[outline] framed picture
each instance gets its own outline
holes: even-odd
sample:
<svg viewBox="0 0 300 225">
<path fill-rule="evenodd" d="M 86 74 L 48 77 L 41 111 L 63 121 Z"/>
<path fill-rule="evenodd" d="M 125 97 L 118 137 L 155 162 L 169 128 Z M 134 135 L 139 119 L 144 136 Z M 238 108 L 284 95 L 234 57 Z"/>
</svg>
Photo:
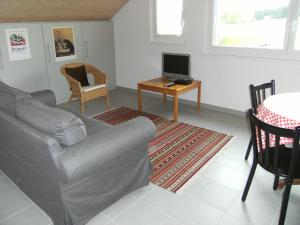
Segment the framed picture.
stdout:
<svg viewBox="0 0 300 225">
<path fill-rule="evenodd" d="M 29 59 L 31 58 L 31 54 L 30 47 L 29 43 L 28 32 L 26 28 L 17 28 L 13 29 L 5 29 L 7 44 L 8 48 L 9 60 L 12 61 L 22 60 Z"/>
<path fill-rule="evenodd" d="M 76 58 L 76 51 L 74 37 L 74 30 L 72 26 L 68 26 L 64 27 L 52 27 L 54 45 L 55 47 L 55 55 L 56 61 L 62 61 L 74 59 Z"/>
</svg>

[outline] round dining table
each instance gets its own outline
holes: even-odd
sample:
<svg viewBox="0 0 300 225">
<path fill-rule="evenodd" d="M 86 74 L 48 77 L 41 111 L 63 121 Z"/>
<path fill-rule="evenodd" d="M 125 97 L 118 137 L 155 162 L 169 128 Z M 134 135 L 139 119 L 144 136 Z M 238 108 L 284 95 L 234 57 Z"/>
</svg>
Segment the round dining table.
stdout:
<svg viewBox="0 0 300 225">
<path fill-rule="evenodd" d="M 257 112 L 257 117 L 261 120 L 271 125 L 288 129 L 293 129 L 298 126 L 300 126 L 300 106 L 299 102 L 300 98 L 300 92 L 292 92 L 290 93 L 285 93 L 281 94 L 273 95 L 264 100 L 263 104 L 258 107 Z M 284 138 L 280 140 L 280 144 L 287 144 L 292 142 L 288 139 Z"/>
<path fill-rule="evenodd" d="M 273 95 L 264 100 L 264 102 L 258 107 L 257 112 L 257 117 L 264 122 L 274 126 L 290 129 L 294 129 L 295 127 L 300 126 L 300 92 L 291 92 L 289 93 L 285 93 Z M 280 144 L 292 144 L 291 139 L 285 138 L 280 139 Z M 280 180 L 278 187 L 280 189 L 284 187 L 284 181 Z M 295 180 L 294 184 L 300 184 L 300 180 Z"/>
<path fill-rule="evenodd" d="M 299 102 L 300 98 L 300 92 L 289 92 L 291 93 L 286 93 L 274 95 L 271 96 L 266 99 L 261 106 L 262 110 L 263 108 L 265 114 L 262 116 L 268 116 L 268 117 L 273 123 L 277 123 L 278 126 L 286 128 L 292 128 L 293 130 L 295 123 L 297 127 L 297 125 L 300 124 L 300 106 Z"/>
</svg>

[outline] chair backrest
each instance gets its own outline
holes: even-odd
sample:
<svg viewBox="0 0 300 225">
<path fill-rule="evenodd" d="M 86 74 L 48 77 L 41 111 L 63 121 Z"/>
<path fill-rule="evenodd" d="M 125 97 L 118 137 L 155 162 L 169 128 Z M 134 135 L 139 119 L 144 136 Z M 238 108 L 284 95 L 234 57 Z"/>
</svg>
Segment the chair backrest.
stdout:
<svg viewBox="0 0 300 225">
<path fill-rule="evenodd" d="M 296 127 L 295 129 L 287 129 L 273 126 L 266 123 L 257 118 L 254 113 L 253 109 L 249 109 L 249 117 L 251 129 L 251 133 L 253 138 L 253 156 L 256 161 L 264 168 L 270 172 L 276 174 L 288 177 L 293 177 L 296 165 L 298 169 L 297 163 L 299 155 L 298 156 L 299 149 L 300 131 L 300 127 Z M 282 144 L 283 140 L 287 145 Z"/>
<path fill-rule="evenodd" d="M 275 93 L 275 82 L 276 81 L 272 80 L 268 83 L 266 83 L 259 85 L 255 85 L 251 84 L 250 87 L 251 100 L 252 108 L 253 108 L 255 113 L 257 113 L 257 109 L 258 107 L 268 96 L 276 94 Z"/>
<path fill-rule="evenodd" d="M 94 76 L 94 80 L 96 84 L 106 84 L 107 82 L 107 78 L 106 74 L 92 65 L 90 64 L 82 63 L 78 62 L 76 63 L 71 63 L 63 65 L 60 70 L 62 74 L 66 77 L 69 83 L 70 83 L 71 80 L 75 81 L 75 79 L 68 75 L 68 74 L 65 69 L 66 68 L 75 68 L 84 65 L 87 74 L 91 74 Z"/>
</svg>

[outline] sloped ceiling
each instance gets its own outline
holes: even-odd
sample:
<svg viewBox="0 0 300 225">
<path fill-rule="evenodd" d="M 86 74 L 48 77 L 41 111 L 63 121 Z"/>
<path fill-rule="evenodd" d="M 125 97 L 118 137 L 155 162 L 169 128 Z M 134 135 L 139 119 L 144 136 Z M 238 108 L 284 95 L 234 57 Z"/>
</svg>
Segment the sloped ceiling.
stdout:
<svg viewBox="0 0 300 225">
<path fill-rule="evenodd" d="M 14 22 L 37 21 L 35 22 L 44 21 L 78 21 L 101 20 L 110 20 L 129 0 L 0 0 L 0 22 Z"/>
</svg>

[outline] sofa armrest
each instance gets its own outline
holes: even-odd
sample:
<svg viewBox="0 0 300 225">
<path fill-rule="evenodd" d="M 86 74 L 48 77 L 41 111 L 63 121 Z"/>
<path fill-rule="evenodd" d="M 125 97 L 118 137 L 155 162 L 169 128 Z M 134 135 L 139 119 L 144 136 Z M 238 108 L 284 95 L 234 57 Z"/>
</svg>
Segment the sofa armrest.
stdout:
<svg viewBox="0 0 300 225">
<path fill-rule="evenodd" d="M 38 91 L 30 93 L 32 97 L 38 100 L 47 105 L 52 107 L 56 106 L 56 100 L 54 92 L 51 90 L 40 90 L 42 91 Z"/>
<path fill-rule="evenodd" d="M 94 134 L 88 137 L 85 141 L 73 146 L 64 148 L 63 153 L 59 160 L 60 168 L 62 174 L 63 182 L 69 183 L 93 176 L 96 174 L 101 174 L 109 164 L 129 157 L 130 155 L 135 154 L 143 148 L 146 156 L 148 153 L 148 142 L 155 137 L 156 128 L 150 119 L 143 117 L 139 117 L 115 127 L 109 128 L 105 131 Z"/>
</svg>

